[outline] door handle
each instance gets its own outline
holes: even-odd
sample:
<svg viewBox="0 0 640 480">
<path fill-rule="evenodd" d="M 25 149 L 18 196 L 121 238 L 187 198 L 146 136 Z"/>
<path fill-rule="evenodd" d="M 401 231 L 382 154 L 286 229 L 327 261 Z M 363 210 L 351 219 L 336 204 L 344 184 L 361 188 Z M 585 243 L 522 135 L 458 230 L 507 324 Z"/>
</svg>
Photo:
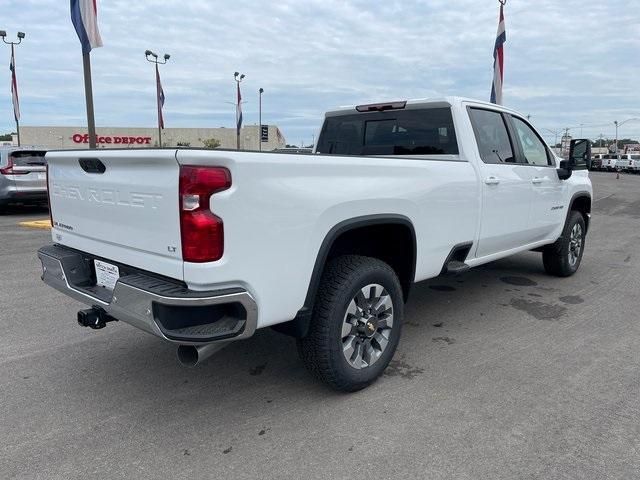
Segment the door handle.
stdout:
<svg viewBox="0 0 640 480">
<path fill-rule="evenodd" d="M 541 184 L 543 181 L 543 179 L 538 177 L 534 177 L 532 180 L 532 183 L 535 184 Z"/>
<path fill-rule="evenodd" d="M 496 177 L 492 176 L 488 177 L 484 180 L 484 182 L 485 184 L 490 185 L 497 185 L 500 183 L 500 179 Z"/>
</svg>

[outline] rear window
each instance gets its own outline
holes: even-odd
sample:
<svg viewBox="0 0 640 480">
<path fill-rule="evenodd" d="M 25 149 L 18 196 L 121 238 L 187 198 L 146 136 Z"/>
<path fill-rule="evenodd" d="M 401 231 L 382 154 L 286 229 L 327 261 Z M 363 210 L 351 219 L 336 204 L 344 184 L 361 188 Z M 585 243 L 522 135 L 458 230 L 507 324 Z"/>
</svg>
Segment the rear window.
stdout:
<svg viewBox="0 0 640 480">
<path fill-rule="evenodd" d="M 14 166 L 22 167 L 35 166 L 45 166 L 45 151 L 16 151 L 11 153 L 11 158 L 12 156 Z"/>
<path fill-rule="evenodd" d="M 330 117 L 326 118 L 316 152 L 330 154 L 355 155 L 434 155 L 459 154 L 458 146 L 450 108 L 430 108 L 424 109 L 376 112 Z"/>
</svg>

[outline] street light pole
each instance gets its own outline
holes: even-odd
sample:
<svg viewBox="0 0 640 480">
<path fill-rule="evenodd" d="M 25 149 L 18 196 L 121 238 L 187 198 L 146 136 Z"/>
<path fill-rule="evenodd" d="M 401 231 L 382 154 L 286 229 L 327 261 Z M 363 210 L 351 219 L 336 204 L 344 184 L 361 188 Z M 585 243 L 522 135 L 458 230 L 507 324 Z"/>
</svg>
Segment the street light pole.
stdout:
<svg viewBox="0 0 640 480">
<path fill-rule="evenodd" d="M 236 128 L 237 146 L 237 150 L 240 150 L 240 138 L 242 121 L 241 100 L 240 84 L 245 77 L 245 75 L 240 73 L 236 71 L 234 74 L 234 79 L 236 83 L 237 89 L 237 95 L 236 118 Z"/>
<path fill-rule="evenodd" d="M 640 121 L 640 117 L 632 117 L 634 118 L 629 118 L 621 122 L 615 121 L 614 122 L 616 129 L 615 141 L 616 143 L 615 149 L 615 153 L 618 154 L 618 128 L 628 122 L 635 121 Z"/>
<path fill-rule="evenodd" d="M 165 53 L 162 60 L 158 60 L 158 55 L 150 50 L 145 50 L 145 56 L 146 60 L 155 64 L 156 82 L 156 92 L 158 123 L 158 147 L 162 149 L 162 135 L 161 131 L 164 127 L 164 123 L 162 119 L 162 109 L 161 98 L 163 95 L 162 89 L 159 77 L 158 65 L 162 65 L 166 64 L 170 57 L 170 55 Z M 162 98 L 162 104 L 164 101 Z"/>
<path fill-rule="evenodd" d="M 18 32 L 17 34 L 18 42 L 6 41 L 6 31 L 0 31 L 0 36 L 5 44 L 11 45 L 11 54 L 12 62 L 11 60 L 12 78 L 12 94 L 14 97 L 14 115 L 16 126 L 18 146 L 21 146 L 20 129 L 20 116 L 18 100 L 17 83 L 13 84 L 13 79 L 16 75 L 15 56 L 15 46 L 20 44 L 25 37 L 25 32 Z"/>
<path fill-rule="evenodd" d="M 259 129 L 258 133 L 259 133 L 258 137 L 259 145 L 259 151 L 262 151 L 262 94 L 264 93 L 264 89 L 260 87 L 259 92 Z"/>
</svg>

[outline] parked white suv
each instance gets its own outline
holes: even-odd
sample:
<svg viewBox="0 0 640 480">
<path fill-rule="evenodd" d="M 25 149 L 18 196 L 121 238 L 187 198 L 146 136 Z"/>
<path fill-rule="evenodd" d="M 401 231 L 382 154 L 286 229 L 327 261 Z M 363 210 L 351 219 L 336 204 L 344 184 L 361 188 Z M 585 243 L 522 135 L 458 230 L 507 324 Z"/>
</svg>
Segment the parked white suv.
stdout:
<svg viewBox="0 0 640 480">
<path fill-rule="evenodd" d="M 2 147 L 0 151 L 0 208 L 12 203 L 43 204 L 47 203 L 47 187 L 46 176 L 45 151 L 28 148 L 12 147 L 6 148 Z"/>
<path fill-rule="evenodd" d="M 441 98 L 349 107 L 327 112 L 314 155 L 187 149 L 104 150 L 54 152 L 47 154 L 54 244 L 39 250 L 45 283 L 93 307 L 78 313 L 79 324 L 99 329 L 112 319 L 122 320 L 179 346 L 177 354 L 183 363 L 195 365 L 226 343 L 251 336 L 259 328 L 270 327 L 298 338 L 299 353 L 309 371 L 335 389 L 353 391 L 369 386 L 389 364 L 400 338 L 404 304 L 414 283 L 444 274 L 452 274 L 526 250 L 540 250 L 546 272 L 563 277 L 574 274 L 580 265 L 590 218 L 592 191 L 587 169 L 591 146 L 587 140 L 574 140 L 569 161 L 558 159 L 523 114 L 488 103 L 458 98 Z"/>
</svg>

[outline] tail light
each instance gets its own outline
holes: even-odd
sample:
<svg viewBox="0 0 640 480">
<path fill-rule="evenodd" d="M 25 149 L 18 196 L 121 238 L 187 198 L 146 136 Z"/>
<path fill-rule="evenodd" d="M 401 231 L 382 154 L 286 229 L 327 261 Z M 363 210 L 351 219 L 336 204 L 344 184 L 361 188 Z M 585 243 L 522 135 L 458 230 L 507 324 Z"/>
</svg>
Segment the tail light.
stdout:
<svg viewBox="0 0 640 480">
<path fill-rule="evenodd" d="M 182 255 L 184 261 L 199 263 L 214 261 L 222 257 L 224 250 L 224 232 L 222 219 L 213 214 L 210 209 L 210 199 L 213 194 L 230 188 L 231 184 L 231 176 L 228 169 L 221 167 L 181 166 L 179 184 Z"/>
<path fill-rule="evenodd" d="M 27 170 L 23 171 L 15 171 L 14 168 L 13 157 L 9 155 L 8 159 L 8 163 L 6 167 L 0 169 L 0 173 L 1 173 L 5 175 L 22 175 L 30 173 L 31 172 Z"/>
</svg>

